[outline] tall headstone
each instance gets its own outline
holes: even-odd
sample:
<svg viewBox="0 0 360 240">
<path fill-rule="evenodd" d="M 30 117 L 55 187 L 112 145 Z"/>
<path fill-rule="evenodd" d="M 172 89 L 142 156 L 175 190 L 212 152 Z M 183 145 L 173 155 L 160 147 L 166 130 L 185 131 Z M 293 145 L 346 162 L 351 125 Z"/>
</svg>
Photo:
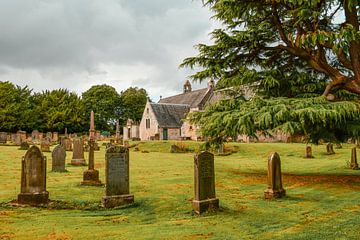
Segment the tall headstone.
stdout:
<svg viewBox="0 0 360 240">
<path fill-rule="evenodd" d="M 215 181 L 214 160 L 214 156 L 211 152 L 204 151 L 194 156 L 194 183 L 195 197 L 192 203 L 193 210 L 198 214 L 202 213 L 209 210 L 215 210 L 219 208 L 219 200 L 215 194 Z"/>
<path fill-rule="evenodd" d="M 351 159 L 351 163 L 350 165 L 351 169 L 355 170 L 359 169 L 358 163 L 357 162 L 357 158 L 356 147 L 354 147 L 353 149 L 352 147 Z"/>
<path fill-rule="evenodd" d="M 49 194 L 46 190 L 46 159 L 43 155 L 40 150 L 37 146 L 32 146 L 26 153 L 22 160 L 21 185 L 21 192 L 18 196 L 18 203 L 23 204 L 37 205 L 38 204 L 44 204 L 48 202 Z"/>
<path fill-rule="evenodd" d="M 72 165 L 77 165 L 77 166 L 81 165 L 85 165 L 86 163 L 84 156 L 83 142 L 81 138 L 75 138 L 73 141 L 73 154 L 71 162 Z"/>
<path fill-rule="evenodd" d="M 102 199 L 102 205 L 107 208 L 110 208 L 134 202 L 134 195 L 131 195 L 129 189 L 129 153 L 128 149 L 122 146 L 111 146 L 106 149 L 105 160 L 105 177 L 106 181 L 105 186 L 105 194 Z"/>
<path fill-rule="evenodd" d="M 55 172 L 66 172 L 65 165 L 66 155 L 66 151 L 64 146 L 60 144 L 53 149 L 52 156 L 52 171 Z"/>
<path fill-rule="evenodd" d="M 48 139 L 46 138 L 42 140 L 40 146 L 42 152 L 50 152 L 50 143 Z"/>
<path fill-rule="evenodd" d="M 6 144 L 7 142 L 7 133 L 5 132 L 0 132 L 0 144 Z"/>
<path fill-rule="evenodd" d="M 306 146 L 306 149 L 305 158 L 313 158 L 312 151 L 312 150 L 311 146 Z"/>
<path fill-rule="evenodd" d="M 100 180 L 99 179 L 99 171 L 94 168 L 94 164 L 95 159 L 94 158 L 95 138 L 95 132 L 94 117 L 94 113 L 95 112 L 91 111 L 90 119 L 89 140 L 89 161 L 88 170 L 84 171 L 83 176 L 83 181 L 80 183 L 83 185 L 88 185 L 101 186 L 102 184 Z"/>
<path fill-rule="evenodd" d="M 326 146 L 327 151 L 327 155 L 328 154 L 330 155 L 335 154 L 333 147 L 333 144 L 332 143 L 328 143 Z"/>
<path fill-rule="evenodd" d="M 282 185 L 281 164 L 280 158 L 279 154 L 275 152 L 275 153 L 271 154 L 268 160 L 268 186 L 266 190 L 264 191 L 264 195 L 266 199 L 279 198 L 284 197 L 286 193 Z"/>
</svg>

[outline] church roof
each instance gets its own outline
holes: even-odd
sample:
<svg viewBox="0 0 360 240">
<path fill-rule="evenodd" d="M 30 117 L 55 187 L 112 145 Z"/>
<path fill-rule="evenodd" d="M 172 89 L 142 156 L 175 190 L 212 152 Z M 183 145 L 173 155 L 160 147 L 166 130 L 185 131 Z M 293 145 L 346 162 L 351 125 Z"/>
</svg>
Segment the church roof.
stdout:
<svg viewBox="0 0 360 240">
<path fill-rule="evenodd" d="M 165 98 L 160 99 L 159 103 L 179 104 L 185 104 L 190 106 L 190 108 L 195 108 L 199 107 L 201 108 L 205 98 L 208 98 L 208 94 L 209 90 L 208 88 L 205 88 L 201 89 L 188 92 Z"/>
<path fill-rule="evenodd" d="M 179 104 L 156 103 L 155 103 L 150 103 L 150 104 L 158 122 L 159 127 L 166 128 L 180 128 L 182 125 L 182 119 L 185 119 L 186 115 L 189 111 L 190 110 L 189 105 Z"/>
</svg>

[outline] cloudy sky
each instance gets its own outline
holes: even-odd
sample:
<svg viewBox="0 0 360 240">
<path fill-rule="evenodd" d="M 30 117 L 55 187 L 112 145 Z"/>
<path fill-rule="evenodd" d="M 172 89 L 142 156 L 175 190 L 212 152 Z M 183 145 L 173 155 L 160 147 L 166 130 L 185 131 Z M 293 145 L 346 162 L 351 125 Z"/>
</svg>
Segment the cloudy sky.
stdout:
<svg viewBox="0 0 360 240">
<path fill-rule="evenodd" d="M 186 77 L 190 74 L 190 70 L 177 68 L 184 58 L 196 54 L 194 45 L 201 42 L 209 42 L 209 34 L 215 23 L 209 19 L 211 14 L 207 8 L 203 8 L 200 0 L 0 0 L 0 81 L 10 81 L 21 86 L 27 85 L 37 91 L 48 89 L 65 88 L 80 93 L 89 89 L 92 85 L 107 84 L 115 87 L 119 92 L 131 86 L 143 87 L 148 91 L 152 99 L 157 101 L 160 95 L 165 97 L 180 92 Z"/>
</svg>

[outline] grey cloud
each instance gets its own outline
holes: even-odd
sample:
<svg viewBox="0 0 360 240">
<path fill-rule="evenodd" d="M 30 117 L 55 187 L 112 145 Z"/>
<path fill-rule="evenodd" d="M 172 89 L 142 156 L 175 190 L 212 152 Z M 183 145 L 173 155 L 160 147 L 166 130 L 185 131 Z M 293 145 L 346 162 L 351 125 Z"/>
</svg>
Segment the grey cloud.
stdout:
<svg viewBox="0 0 360 240">
<path fill-rule="evenodd" d="M 178 70 L 177 68 L 183 58 L 194 54 L 193 45 L 199 42 L 208 40 L 206 35 L 210 30 L 209 12 L 200 6 L 202 1 L 182 0 L 27 0 L 1 0 L 0 5 L 0 74 L 1 80 L 8 80 L 21 81 L 15 77 L 25 77 L 17 71 L 26 71 L 35 75 L 22 80 L 31 86 L 36 81 L 34 85 L 49 88 L 63 86 L 70 88 L 75 86 L 69 83 L 74 77 L 78 81 L 76 90 L 82 88 L 81 83 L 87 86 L 92 83 L 85 76 L 97 76 L 104 79 L 112 73 L 100 66 L 106 65 L 124 66 L 139 65 L 149 66 L 158 70 L 145 77 L 137 77 L 116 88 L 121 88 L 132 83 L 147 86 L 153 89 L 155 96 L 165 90 L 176 91 L 185 78 L 186 70 Z M 127 70 L 122 67 L 125 76 Z M 125 81 L 119 76 L 119 81 Z M 46 85 L 40 82 L 46 80 Z"/>
</svg>

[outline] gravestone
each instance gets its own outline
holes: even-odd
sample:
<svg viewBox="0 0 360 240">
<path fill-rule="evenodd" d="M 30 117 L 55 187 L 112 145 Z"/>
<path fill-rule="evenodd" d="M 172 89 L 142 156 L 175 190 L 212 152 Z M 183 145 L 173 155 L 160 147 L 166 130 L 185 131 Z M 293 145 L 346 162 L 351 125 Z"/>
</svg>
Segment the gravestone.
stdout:
<svg viewBox="0 0 360 240">
<path fill-rule="evenodd" d="M 17 133 L 20 137 L 21 141 L 26 141 L 27 140 L 26 131 L 20 131 L 20 129 Z"/>
<path fill-rule="evenodd" d="M 64 146 L 60 144 L 53 149 L 52 156 L 52 171 L 55 172 L 66 172 L 65 165 L 66 155 L 66 151 Z"/>
<path fill-rule="evenodd" d="M 7 133 L 5 132 L 0 132 L 0 144 L 6 144 L 7 142 Z"/>
<path fill-rule="evenodd" d="M 52 142 L 56 142 L 56 144 L 59 140 L 59 136 L 58 132 L 53 132 L 53 135 Z"/>
<path fill-rule="evenodd" d="M 50 139 L 51 141 L 53 137 L 52 135 L 52 132 L 47 132 L 46 134 L 46 138 Z"/>
<path fill-rule="evenodd" d="M 46 137 L 45 139 L 41 141 L 40 147 L 42 152 L 50 152 L 50 143 Z"/>
<path fill-rule="evenodd" d="M 71 162 L 72 165 L 86 165 L 86 163 L 84 157 L 83 143 L 82 139 L 79 138 L 75 138 L 73 141 L 73 154 Z"/>
<path fill-rule="evenodd" d="M 281 165 L 280 157 L 278 153 L 274 152 L 276 153 L 271 154 L 268 160 L 268 188 L 264 191 L 264 195 L 266 199 L 279 198 L 284 197 L 286 193 L 282 186 Z"/>
<path fill-rule="evenodd" d="M 71 139 L 67 137 L 63 137 L 61 140 L 61 143 L 64 147 L 65 145 L 65 150 L 68 151 L 72 151 L 72 143 Z"/>
<path fill-rule="evenodd" d="M 306 146 L 306 151 L 305 158 L 313 158 L 312 151 L 312 150 L 311 146 Z"/>
<path fill-rule="evenodd" d="M 351 162 L 350 166 L 352 168 L 350 169 L 357 170 L 359 169 L 357 161 L 356 147 L 354 147 L 355 148 L 352 148 L 351 158 Z"/>
<path fill-rule="evenodd" d="M 28 150 L 30 146 L 29 145 L 27 142 L 21 142 L 19 150 Z"/>
<path fill-rule="evenodd" d="M 342 144 L 341 143 L 337 143 L 335 147 L 337 149 L 342 149 Z"/>
<path fill-rule="evenodd" d="M 105 176 L 106 180 L 105 190 L 105 194 L 102 199 L 102 205 L 107 208 L 111 208 L 122 205 L 127 204 L 134 202 L 134 195 L 131 195 L 129 189 L 129 153 L 128 149 L 122 146 L 112 146 L 106 149 L 105 160 Z"/>
<path fill-rule="evenodd" d="M 49 194 L 46 190 L 46 159 L 43 155 L 40 150 L 37 146 L 32 146 L 26 153 L 22 160 L 21 185 L 21 192 L 18 196 L 18 203 L 23 204 L 37 205 L 38 204 L 44 204 L 48 202 Z"/>
<path fill-rule="evenodd" d="M 332 143 L 328 143 L 326 146 L 327 151 L 327 155 L 328 154 L 330 155 L 335 154 L 333 147 L 333 144 Z"/>
<path fill-rule="evenodd" d="M 198 214 L 202 213 L 209 210 L 215 210 L 219 208 L 219 199 L 216 198 L 215 191 L 215 181 L 214 160 L 214 156 L 211 152 L 204 151 L 194 156 L 194 183 L 195 197 L 192 203 L 193 210 Z"/>
<path fill-rule="evenodd" d="M 17 133 L 12 136 L 14 137 L 13 141 L 15 144 L 16 145 L 20 146 L 22 142 L 20 134 Z"/>
<path fill-rule="evenodd" d="M 37 130 L 33 130 L 31 134 L 32 142 L 36 144 L 37 142 L 38 144 L 39 138 L 39 131 Z"/>
</svg>

